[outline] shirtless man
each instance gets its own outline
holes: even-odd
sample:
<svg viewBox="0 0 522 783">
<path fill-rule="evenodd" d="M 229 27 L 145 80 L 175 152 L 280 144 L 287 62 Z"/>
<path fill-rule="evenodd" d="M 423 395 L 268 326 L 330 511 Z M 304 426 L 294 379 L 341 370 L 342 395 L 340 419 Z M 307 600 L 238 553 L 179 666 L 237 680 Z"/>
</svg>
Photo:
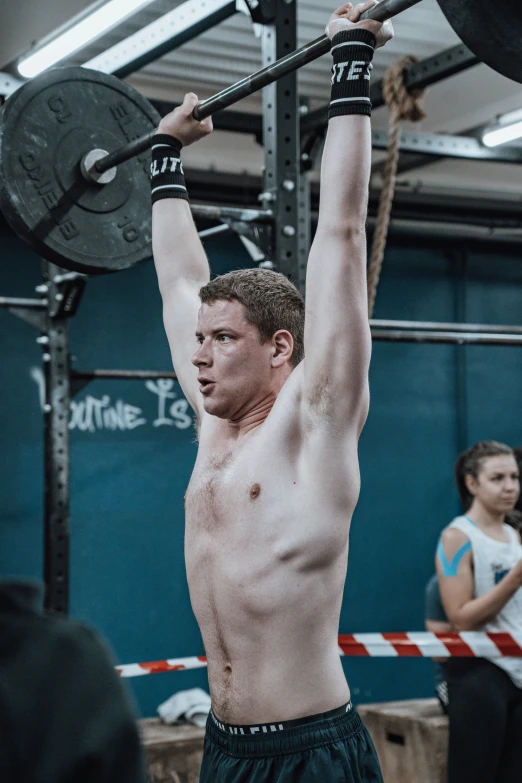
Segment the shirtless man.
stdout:
<svg viewBox="0 0 522 783">
<path fill-rule="evenodd" d="M 349 527 L 360 489 L 357 443 L 368 412 L 368 370 L 371 346 L 367 307 L 365 226 L 371 153 L 369 79 L 373 51 L 392 37 L 391 25 L 357 19 L 375 0 L 353 7 L 348 3 L 333 14 L 327 26 L 334 60 L 330 122 L 322 164 L 320 217 L 307 271 L 306 310 L 299 293 L 283 275 L 258 269 L 233 272 L 210 282 L 209 266 L 192 219 L 179 160 L 181 149 L 212 131 L 211 121 L 196 122 L 191 115 L 198 97 L 188 94 L 183 105 L 162 120 L 152 151 L 153 244 L 166 330 L 178 379 L 199 421 L 199 452 L 186 497 L 186 562 L 192 605 L 201 630 L 207 657 L 212 702 L 200 780 L 211 783 L 383 781 L 372 743 L 353 706 L 337 648 L 338 625 L 347 565 Z"/>
</svg>

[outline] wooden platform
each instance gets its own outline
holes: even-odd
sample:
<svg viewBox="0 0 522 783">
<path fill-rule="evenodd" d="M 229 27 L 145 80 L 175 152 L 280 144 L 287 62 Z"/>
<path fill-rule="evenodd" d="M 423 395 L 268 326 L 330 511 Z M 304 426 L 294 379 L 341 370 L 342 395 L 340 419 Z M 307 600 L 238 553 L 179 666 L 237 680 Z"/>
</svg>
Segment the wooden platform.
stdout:
<svg viewBox="0 0 522 783">
<path fill-rule="evenodd" d="M 143 744 L 146 752 L 148 772 L 151 783 L 198 783 L 203 750 L 203 742 L 205 729 L 189 725 L 170 726 L 166 725 L 159 719 L 145 719 L 138 721 Z"/>
<path fill-rule="evenodd" d="M 448 732 L 448 719 L 443 714 L 437 699 L 424 699 L 362 705 L 357 708 L 374 741 L 381 764 L 385 783 L 446 783 Z"/>
</svg>

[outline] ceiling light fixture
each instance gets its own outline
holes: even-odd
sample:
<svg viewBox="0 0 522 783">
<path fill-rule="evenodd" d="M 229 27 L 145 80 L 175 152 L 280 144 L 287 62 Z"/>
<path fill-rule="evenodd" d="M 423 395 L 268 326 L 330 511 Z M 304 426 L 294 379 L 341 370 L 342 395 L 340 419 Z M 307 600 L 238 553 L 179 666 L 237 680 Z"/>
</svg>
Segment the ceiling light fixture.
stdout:
<svg viewBox="0 0 522 783">
<path fill-rule="evenodd" d="M 196 36 L 239 11 L 243 11 L 241 0 L 188 0 L 137 32 L 85 63 L 84 67 L 123 77 L 143 67 L 148 63 L 157 59 L 167 52 Z"/>
<path fill-rule="evenodd" d="M 520 110 L 506 115 L 499 119 L 495 125 L 485 130 L 482 137 L 483 144 L 489 147 L 493 147 L 513 141 L 522 137 L 522 110 Z"/>
<path fill-rule="evenodd" d="M 37 50 L 20 59 L 16 66 L 19 72 L 24 78 L 32 78 L 85 46 L 92 41 L 105 33 L 111 28 L 152 2 L 154 0 L 111 0 L 83 18 L 64 32 Z"/>
</svg>

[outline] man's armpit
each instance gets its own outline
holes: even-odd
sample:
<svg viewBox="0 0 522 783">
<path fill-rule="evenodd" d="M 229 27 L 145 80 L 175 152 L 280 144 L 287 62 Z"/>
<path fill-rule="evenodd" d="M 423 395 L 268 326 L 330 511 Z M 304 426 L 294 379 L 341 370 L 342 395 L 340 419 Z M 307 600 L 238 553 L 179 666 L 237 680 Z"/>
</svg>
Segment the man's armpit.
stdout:
<svg viewBox="0 0 522 783">
<path fill-rule="evenodd" d="M 316 413 L 323 415 L 327 415 L 331 412 L 335 405 L 332 395 L 331 383 L 328 376 L 324 376 L 314 381 L 308 399 L 308 403 L 311 409 Z"/>
<path fill-rule="evenodd" d="M 193 409 L 195 416 L 194 414 L 193 426 L 195 434 L 195 442 L 199 444 L 199 439 L 201 427 L 201 413 L 197 410 Z"/>
</svg>

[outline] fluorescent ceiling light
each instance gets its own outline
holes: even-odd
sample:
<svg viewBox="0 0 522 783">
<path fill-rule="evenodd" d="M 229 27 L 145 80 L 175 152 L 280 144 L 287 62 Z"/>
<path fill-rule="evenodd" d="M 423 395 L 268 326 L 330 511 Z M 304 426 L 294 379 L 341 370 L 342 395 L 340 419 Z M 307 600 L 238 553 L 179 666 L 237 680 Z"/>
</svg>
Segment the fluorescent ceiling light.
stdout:
<svg viewBox="0 0 522 783">
<path fill-rule="evenodd" d="M 26 78 L 32 78 L 61 60 L 69 56 L 106 32 L 111 28 L 146 5 L 150 4 L 154 0 L 109 0 L 109 1 L 71 27 L 38 50 L 21 59 L 17 65 L 19 73 Z"/>
<path fill-rule="evenodd" d="M 108 73 L 119 71 L 133 62 L 137 61 L 151 50 L 160 48 L 174 37 L 188 30 L 211 16 L 231 5 L 231 0 L 188 0 L 182 4 L 134 34 L 85 63 L 84 67 Z"/>
<path fill-rule="evenodd" d="M 488 129 L 484 132 L 482 140 L 485 145 L 489 147 L 494 147 L 517 139 L 522 137 L 522 111 L 519 110 L 506 115 L 500 119 L 497 125 Z"/>
<path fill-rule="evenodd" d="M 483 143 L 489 147 L 494 147 L 517 139 L 522 137 L 522 121 L 511 125 L 507 126 L 485 133 L 483 137 Z"/>
</svg>

